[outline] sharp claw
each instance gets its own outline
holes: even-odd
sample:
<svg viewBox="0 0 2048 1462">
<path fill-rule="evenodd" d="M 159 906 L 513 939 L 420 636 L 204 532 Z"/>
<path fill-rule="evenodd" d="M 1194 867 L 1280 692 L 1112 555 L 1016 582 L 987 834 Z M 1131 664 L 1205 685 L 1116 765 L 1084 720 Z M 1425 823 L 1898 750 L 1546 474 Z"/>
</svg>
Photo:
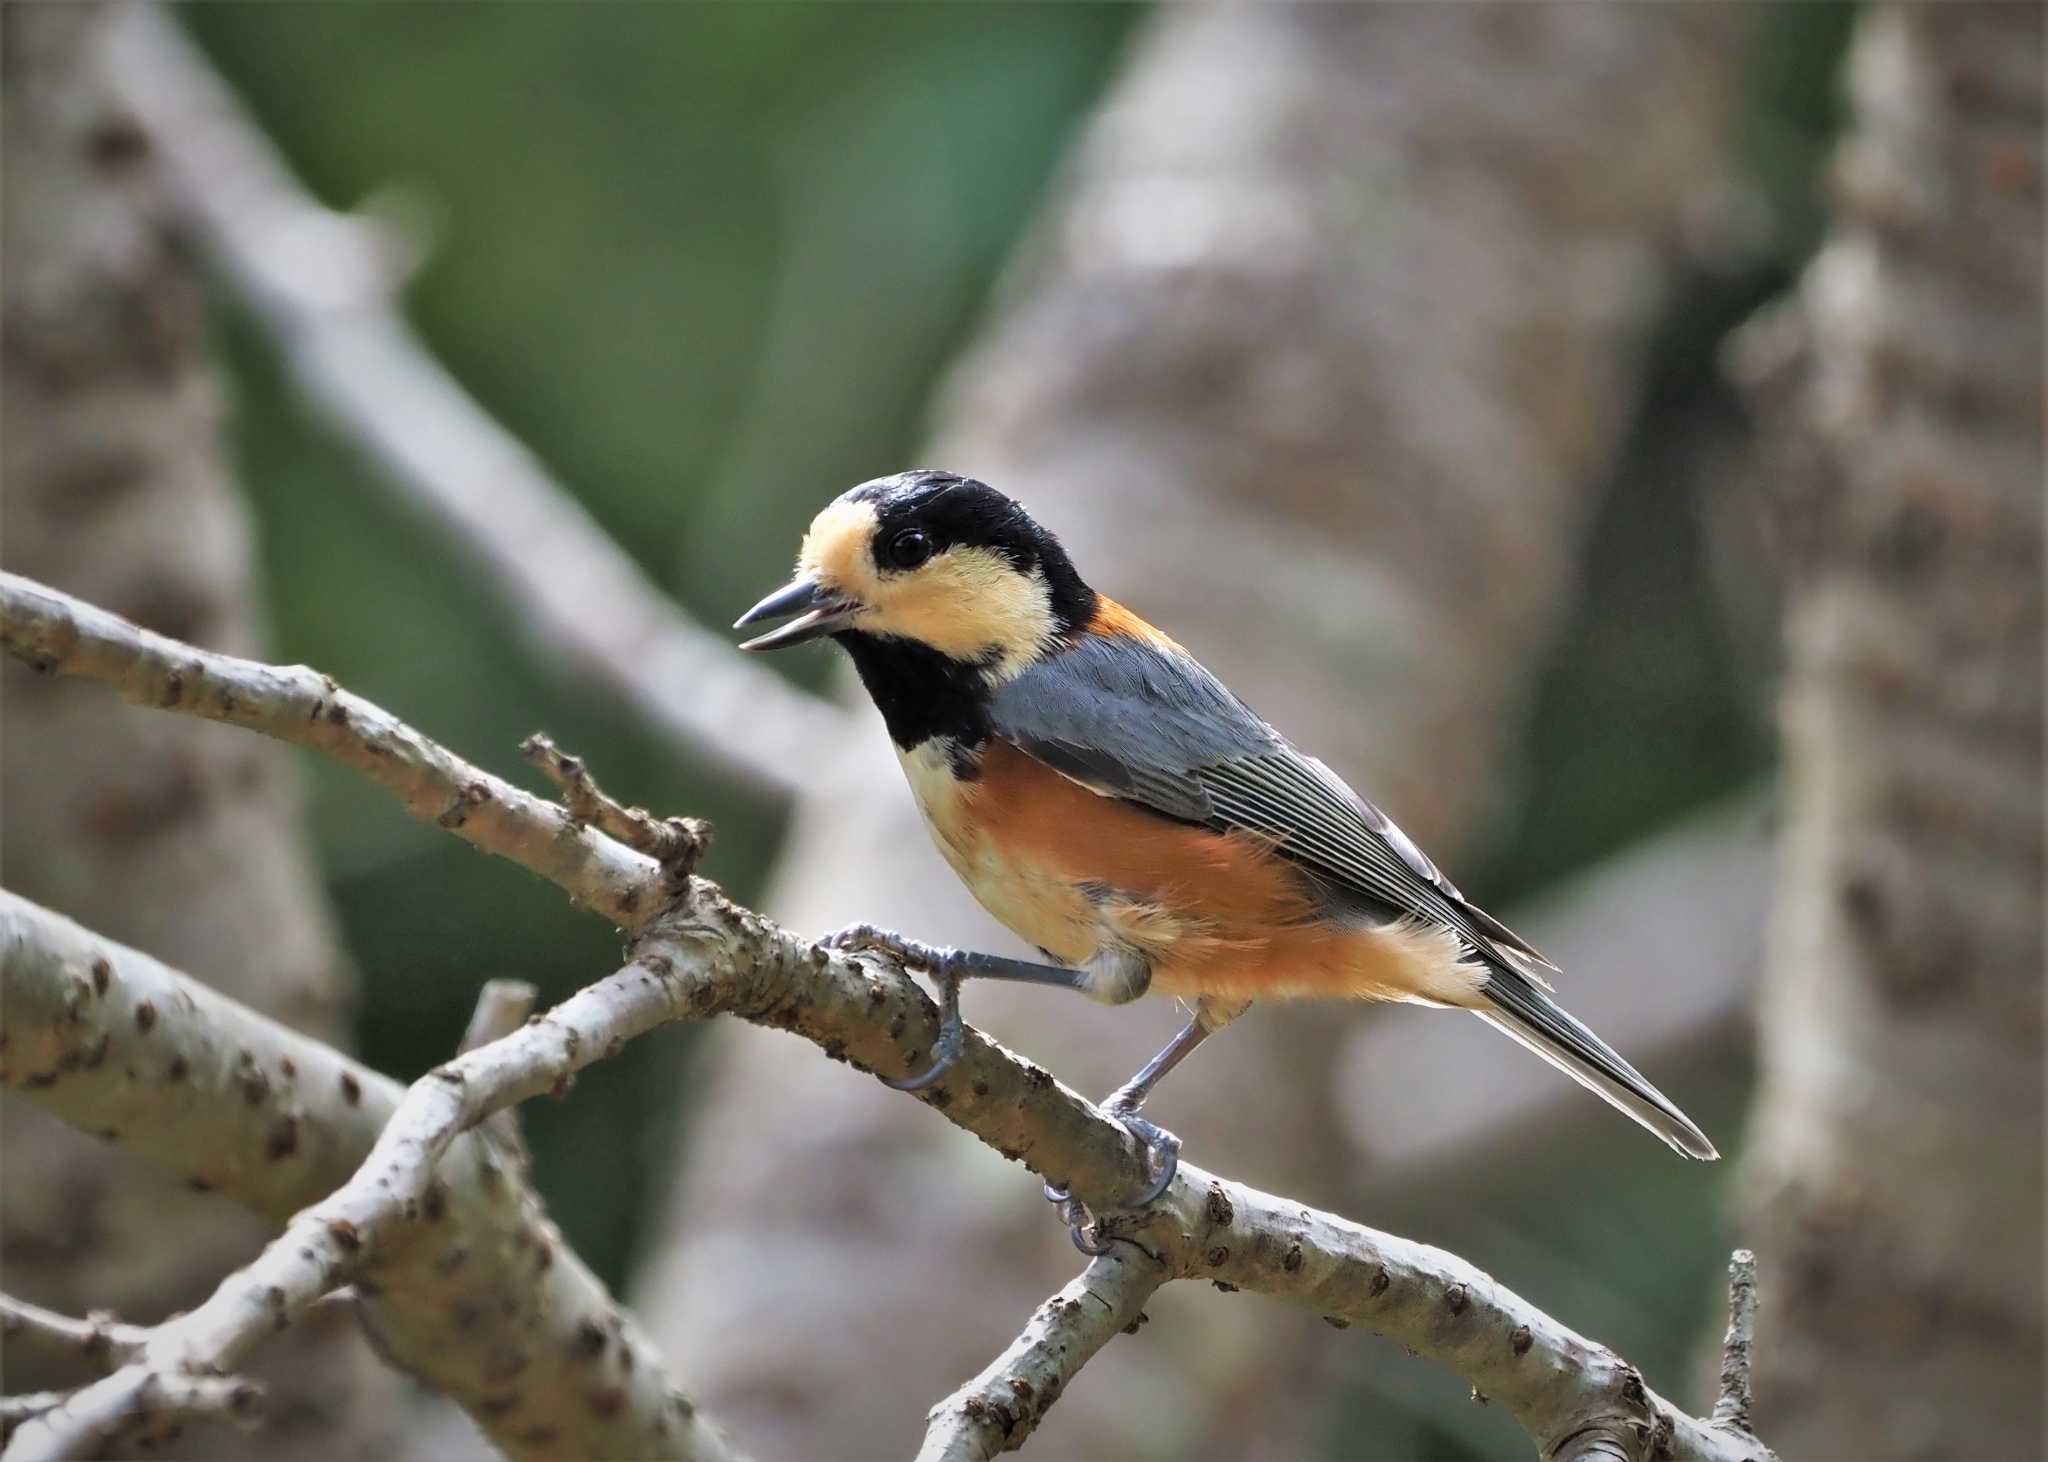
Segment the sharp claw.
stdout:
<svg viewBox="0 0 2048 1462">
<path fill-rule="evenodd" d="M 960 981 L 958 977 L 942 974 L 941 1012 L 940 1031 L 932 1049 L 933 1063 L 927 1070 L 915 1076 L 902 1079 L 881 1078 L 885 1085 L 895 1090 L 913 1092 L 925 1089 L 940 1080 L 960 1058 L 964 1044 L 964 1024 L 959 1007 Z"/>
<path fill-rule="evenodd" d="M 1134 1208 L 1143 1208 L 1158 1200 L 1170 1187 L 1177 1174 L 1178 1166 L 1177 1153 L 1170 1153 L 1165 1160 L 1164 1168 L 1151 1188 L 1131 1202 L 1130 1206 Z"/>
<path fill-rule="evenodd" d="M 1148 1169 L 1156 1174 L 1154 1183 L 1146 1192 L 1129 1202 L 1128 1207 L 1143 1208 L 1155 1201 L 1167 1191 L 1177 1173 L 1179 1152 L 1182 1144 L 1177 1136 L 1131 1110 L 1122 1110 L 1112 1105 L 1110 1111 L 1142 1145 L 1146 1151 Z"/>
<path fill-rule="evenodd" d="M 1181 1140 L 1174 1134 L 1112 1101 L 1107 1110 L 1146 1148 L 1148 1169 L 1157 1175 L 1150 1189 L 1119 1206 L 1130 1211 L 1145 1208 L 1165 1194 L 1177 1174 Z M 1048 1183 L 1043 1186 L 1044 1197 L 1054 1205 L 1062 1220 L 1068 1225 L 1071 1240 L 1080 1252 L 1093 1257 L 1108 1251 L 1111 1241 L 1103 1226 L 1082 1201 L 1072 1197 L 1069 1191 Z"/>
<path fill-rule="evenodd" d="M 905 966 L 924 970 L 940 982 L 942 1015 L 938 1039 L 933 1043 L 933 1064 L 920 1074 L 904 1079 L 879 1078 L 891 1089 L 914 1092 L 930 1087 L 942 1078 L 958 1060 L 964 1045 L 964 1026 L 958 1008 L 960 978 L 951 972 L 955 951 L 922 943 L 867 923 L 856 923 L 822 936 L 817 942 L 818 947 L 846 952 L 870 952 L 886 954 Z"/>
<path fill-rule="evenodd" d="M 1095 1257 L 1107 1253 L 1111 1245 L 1111 1240 L 1100 1232 L 1099 1227 L 1091 1221 L 1087 1223 L 1069 1223 L 1070 1239 L 1076 1249 L 1084 1255 Z"/>
<path fill-rule="evenodd" d="M 1047 1183 L 1042 1187 L 1046 1199 L 1054 1204 L 1061 1219 L 1067 1224 L 1071 1240 L 1077 1250 L 1092 1257 L 1108 1251 L 1110 1240 L 1101 1230 L 1099 1223 L 1084 1203 L 1072 1197 L 1069 1192 Z"/>
<path fill-rule="evenodd" d="M 934 1084 L 944 1076 L 956 1062 L 960 1053 L 959 1042 L 954 1042 L 950 1049 L 942 1049 L 944 1039 L 942 1035 L 941 1045 L 934 1047 L 936 1059 L 928 1069 L 919 1075 L 903 1079 L 881 1078 L 883 1084 L 895 1090 L 907 1092 L 920 1091 Z"/>
</svg>

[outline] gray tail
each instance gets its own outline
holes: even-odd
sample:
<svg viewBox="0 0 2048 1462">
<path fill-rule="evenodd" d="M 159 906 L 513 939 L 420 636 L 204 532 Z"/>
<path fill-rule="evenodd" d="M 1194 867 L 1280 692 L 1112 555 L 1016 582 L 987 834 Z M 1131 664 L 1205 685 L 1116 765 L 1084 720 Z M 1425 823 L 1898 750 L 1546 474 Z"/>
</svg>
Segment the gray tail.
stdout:
<svg viewBox="0 0 2048 1462">
<path fill-rule="evenodd" d="M 1474 1013 L 1538 1055 L 1655 1134 L 1684 1156 L 1705 1160 L 1717 1159 L 1718 1151 L 1696 1125 L 1609 1046 L 1516 971 L 1494 969 L 1483 992 L 1488 1005 L 1475 1007 Z"/>
</svg>

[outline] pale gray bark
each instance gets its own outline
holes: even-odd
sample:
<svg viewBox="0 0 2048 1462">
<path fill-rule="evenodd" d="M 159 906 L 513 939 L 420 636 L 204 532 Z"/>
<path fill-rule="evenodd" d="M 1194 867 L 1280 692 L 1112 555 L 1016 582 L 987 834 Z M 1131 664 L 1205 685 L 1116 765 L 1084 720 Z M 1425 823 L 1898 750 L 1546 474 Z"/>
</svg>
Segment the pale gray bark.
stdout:
<svg viewBox="0 0 2048 1462">
<path fill-rule="evenodd" d="M 1171 1274 L 1135 1245 L 1113 1244 L 1063 1288 L 1039 1307 L 1006 1349 L 963 1386 L 932 1408 L 916 1462 L 981 1462 L 1022 1446 L 1079 1372 L 1120 1332 L 1135 1333 L 1148 1320 L 1143 1307 Z"/>
<path fill-rule="evenodd" d="M 111 685 L 130 703 L 251 729 L 278 740 L 318 750 L 382 786 L 414 817 L 526 867 L 564 890 L 573 901 L 630 931 L 639 929 L 658 909 L 645 875 L 654 862 L 575 819 L 572 813 L 478 769 L 389 713 L 306 666 L 273 666 L 209 650 L 161 635 L 80 599 L 18 575 L 0 572 L 0 643 L 12 657 L 47 675 L 79 677 Z"/>
<path fill-rule="evenodd" d="M 1854 118 L 1836 165 L 1838 217 L 1793 306 L 1750 338 L 1742 356 L 1789 416 L 1780 529 L 1792 562 L 1783 725 L 1787 768 L 1784 863 L 1762 1019 L 1762 1084 L 1751 1120 L 1740 1229 L 1761 1257 L 1763 1366 L 1756 1413 L 1791 1456 L 1994 1459 L 2039 1455 L 2043 1432 L 2042 541 L 2042 9 L 2025 3 L 1873 6 L 1860 19 L 1850 69 Z"/>
<path fill-rule="evenodd" d="M 928 463 L 978 475 L 1019 497 L 1068 544 L 1091 582 L 1166 626 L 1270 718 L 1372 795 L 1453 868 L 1503 786 L 1502 761 L 1566 592 L 1591 496 L 1633 399 L 1634 371 L 1680 236 L 1715 194 L 1740 7 L 1517 5 L 1165 6 L 1143 32 L 985 332 L 944 395 Z M 1072 1263 L 1064 1235 L 1035 1193 L 942 1129 L 836 1071 L 793 1062 L 772 1038 L 723 1035 L 677 1187 L 677 1217 L 660 1221 L 637 1295 L 664 1342 L 763 1450 L 786 1455 L 907 1453 L 917 1405 L 969 1375 Z M 1032 1445 L 1053 1455 L 1179 1456 L 1200 1449 L 1312 1446 L 1300 1350 L 1259 1314 L 1165 1296 L 1174 1320 L 1109 1353 Z M 1347 1202 L 1372 1176 L 1336 1114 L 1330 1059 L 1352 1029 L 1351 1011 L 1255 1009 L 1163 1088 L 1157 1111 L 1197 1156 L 1321 1202 Z M 800 804 L 768 907 L 805 931 L 865 919 L 970 948 L 1013 949 L 930 850 L 877 723 L 868 716 L 852 786 L 834 779 Z M 969 990 L 967 1014 L 1086 1090 L 1106 1090 L 1138 1067 L 1179 1021 L 1163 1003 L 1108 1012 L 1043 991 Z M 739 1258 L 768 1234 L 779 1247 L 784 1302 L 763 1313 Z M 802 1135 L 772 1147 L 748 1140 L 740 1112 Z M 1409 1094 L 1377 1086 L 1367 1098 L 1383 1106 Z"/>
<path fill-rule="evenodd" d="M 466 1406 L 498 1447 L 516 1457 L 724 1457 L 726 1448 L 671 1386 L 654 1350 L 556 1231 L 521 1174 L 515 1153 L 492 1136 L 431 1128 L 432 1104 L 400 1125 L 402 1087 L 204 987 L 178 971 L 12 895 L 0 892 L 0 959 L 10 1100 L 29 1100 L 81 1128 L 289 1227 L 199 1306 L 151 1333 L 140 1355 L 13 1439 L 6 1458 L 93 1455 L 92 1444 L 159 1418 L 146 1403 L 157 1381 L 233 1367 L 316 1319 L 311 1305 L 341 1284 L 356 1283 L 362 1319 L 390 1361 Z M 503 1053 L 490 1046 L 440 1070 L 477 1071 L 482 1092 Z M 571 1027 L 561 1012 L 551 1025 L 521 1028 L 558 1042 Z M 301 1382 L 319 1390 L 332 1378 L 314 1366 Z M 604 1055 L 611 1031 L 594 1039 L 583 1061 Z M 542 1089 L 584 1062 L 573 1061 L 542 1079 Z M 257 1455 L 276 1455 L 274 1444 L 257 1441 Z"/>
<path fill-rule="evenodd" d="M 113 605 L 144 622 L 205 644 L 248 652 L 262 640 L 247 513 L 232 484 L 221 439 L 223 401 L 205 348 L 204 307 L 196 278 L 169 238 L 153 140 L 117 98 L 102 65 L 112 10 L 97 5 L 6 6 L 1 291 L 4 295 L 5 389 L 0 395 L 0 520 L 5 564 Z M 125 711 L 7 666 L 0 719 L 0 786 L 6 886 L 201 972 L 240 999 L 328 1041 L 344 1040 L 353 982 L 311 858 L 294 775 L 272 748 L 186 720 Z M 11 1101 L 0 1105 L 0 1141 L 11 1177 L 0 1194 L 0 1248 L 22 1293 L 67 1311 L 106 1307 L 146 1320 L 193 1300 L 261 1241 L 261 1223 Z M 390 1448 L 404 1390 L 342 1326 L 313 1325 L 278 1349 L 279 1426 L 264 1438 L 266 1456 L 367 1453 Z M 62 1378 L 8 1344 L 7 1371 L 17 1385 Z"/>
</svg>

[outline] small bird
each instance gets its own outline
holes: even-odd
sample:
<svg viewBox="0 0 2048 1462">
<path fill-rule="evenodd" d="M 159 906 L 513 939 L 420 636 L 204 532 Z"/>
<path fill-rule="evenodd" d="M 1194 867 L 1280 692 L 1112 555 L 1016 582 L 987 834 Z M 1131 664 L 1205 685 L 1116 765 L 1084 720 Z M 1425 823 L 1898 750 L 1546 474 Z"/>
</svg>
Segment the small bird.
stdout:
<svg viewBox="0 0 2048 1462">
<path fill-rule="evenodd" d="M 768 652 L 829 636 L 847 652 L 884 722 L 923 818 L 942 855 L 987 911 L 1044 955 L 1044 963 L 931 946 L 866 924 L 837 932 L 823 943 L 884 951 L 930 974 L 941 988 L 943 1020 L 931 1070 L 896 1086 L 912 1090 L 938 1081 L 961 1050 L 960 983 L 967 978 L 1020 980 L 1072 989 L 1112 1004 L 1155 991 L 1193 1002 L 1194 1019 L 1104 1105 L 1145 1145 L 1152 1184 L 1131 1206 L 1154 1200 L 1172 1180 L 1180 1142 L 1138 1113 L 1156 1083 L 1203 1040 L 1259 999 L 1341 997 L 1405 1001 L 1473 1011 L 1690 1157 L 1715 1159 L 1712 1142 L 1668 1099 L 1549 995 L 1549 960 L 1470 901 L 1382 811 L 1268 725 L 1171 638 L 1084 582 L 1056 538 L 1008 496 L 975 479 L 923 469 L 873 480 L 847 491 L 816 516 L 801 546 L 795 579 L 741 615 L 734 628 L 795 615 L 741 648 Z"/>
</svg>

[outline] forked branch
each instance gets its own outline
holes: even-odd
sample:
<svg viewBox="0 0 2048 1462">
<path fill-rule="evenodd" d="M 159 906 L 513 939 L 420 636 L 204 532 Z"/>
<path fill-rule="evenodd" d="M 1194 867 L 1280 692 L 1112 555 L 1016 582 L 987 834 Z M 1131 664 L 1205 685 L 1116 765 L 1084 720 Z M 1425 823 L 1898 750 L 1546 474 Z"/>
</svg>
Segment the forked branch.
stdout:
<svg viewBox="0 0 2048 1462">
<path fill-rule="evenodd" d="M 540 1020 L 454 1061 L 418 1085 L 358 1175 L 294 1226 L 294 1236 L 322 1258 L 317 1277 L 282 1255 L 257 1261 L 291 1306 L 307 1303 L 349 1270 L 346 1223 L 359 1247 L 395 1222 L 376 1193 L 422 1202 L 452 1135 L 508 1103 L 547 1089 L 659 1022 L 725 1013 L 798 1034 L 861 1069 L 897 1077 L 922 1068 L 937 1031 L 937 1009 L 899 967 L 871 955 L 834 955 L 734 904 L 700 877 L 677 882 L 655 859 L 624 846 L 582 818 L 504 784 L 319 676 L 197 651 L 36 584 L 0 575 L 0 644 L 43 670 L 107 682 L 135 701 L 209 716 L 315 746 L 368 772 L 419 815 L 551 879 L 637 936 L 632 962 Z M 1187 1163 L 1159 1202 L 1114 1224 L 1122 1245 L 1041 1311 L 1010 1351 L 935 1414 L 927 1456 L 978 1457 L 1026 1432 L 1074 1373 L 1160 1281 L 1200 1277 L 1309 1306 L 1336 1323 L 1369 1327 L 1452 1369 L 1522 1423 L 1545 1458 L 1705 1459 L 1758 1462 L 1770 1455 L 1743 1426 L 1740 1406 L 1701 1420 L 1648 1389 L 1637 1370 L 1453 1256 L 1228 1181 Z M 954 1069 L 915 1097 L 990 1146 L 1106 1213 L 1143 1177 L 1143 1159 L 1125 1128 L 1041 1069 L 972 1032 Z M 209 1302 L 181 1335 L 227 1313 Z M 67 1082 L 114 1080 L 74 1064 Z"/>
<path fill-rule="evenodd" d="M 980 1373 L 932 1409 L 917 1462 L 981 1462 L 1021 1446 L 1084 1365 L 1119 1332 L 1135 1332 L 1144 1319 L 1143 1304 L 1172 1276 L 1137 1245 L 1114 1245 L 1035 1312 L 1015 1341 Z"/>
<path fill-rule="evenodd" d="M 96 1312 L 81 1320 L 0 1293 L 0 1335 L 9 1340 L 27 1339 L 51 1357 L 84 1359 L 105 1370 L 125 1362 L 140 1349 L 149 1334 L 145 1327 L 122 1323 L 110 1313 Z"/>
<path fill-rule="evenodd" d="M 175 1421 L 181 1377 L 216 1378 L 267 1337 L 342 1286 L 353 1284 L 357 1310 L 385 1357 L 463 1405 L 500 1450 L 514 1457 L 589 1455 L 718 1459 L 730 1451 L 675 1391 L 650 1343 L 556 1231 L 522 1177 L 520 1156 L 487 1130 L 448 1138 L 425 1190 L 379 1187 L 374 1219 L 336 1200 L 408 1174 L 375 1145 L 418 1130 L 391 1126 L 405 1089 L 318 1042 L 266 1019 L 180 972 L 0 890 L 0 989 L 6 1029 L 0 1087 L 278 1221 L 295 1245 L 269 1249 L 190 1314 L 153 1328 L 117 1327 L 116 1375 L 25 1422 L 8 1446 L 7 1458 L 89 1455 Z M 292 1218 L 310 1206 L 329 1226 Z M 557 1031 L 519 1025 L 513 1037 Z"/>
</svg>

